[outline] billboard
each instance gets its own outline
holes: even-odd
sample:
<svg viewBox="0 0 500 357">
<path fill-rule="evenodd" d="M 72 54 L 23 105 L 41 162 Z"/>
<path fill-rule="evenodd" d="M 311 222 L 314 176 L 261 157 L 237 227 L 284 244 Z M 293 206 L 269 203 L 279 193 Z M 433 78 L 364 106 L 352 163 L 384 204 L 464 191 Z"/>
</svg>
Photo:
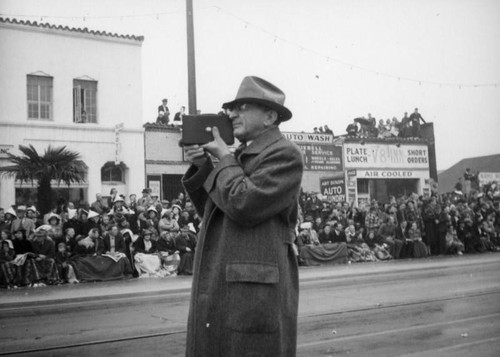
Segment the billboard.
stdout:
<svg viewBox="0 0 500 357">
<path fill-rule="evenodd" d="M 333 135 L 329 134 L 311 133 L 300 133 L 284 132 L 283 135 L 289 140 L 295 143 L 299 147 L 303 154 L 304 162 L 304 170 L 313 171 L 342 171 L 342 148 L 334 145 L 333 142 Z"/>
<path fill-rule="evenodd" d="M 346 184 L 345 177 L 341 177 L 323 178 L 320 179 L 320 191 L 323 196 L 327 197 L 330 201 L 337 202 L 343 202 L 347 201 L 346 198 Z"/>
<path fill-rule="evenodd" d="M 415 169 L 425 169 L 429 170 L 429 153 L 426 145 L 406 145 L 374 144 L 368 143 L 364 144 L 358 143 L 344 143 L 345 157 L 345 162 L 344 166 L 347 168 L 392 168 Z"/>
</svg>

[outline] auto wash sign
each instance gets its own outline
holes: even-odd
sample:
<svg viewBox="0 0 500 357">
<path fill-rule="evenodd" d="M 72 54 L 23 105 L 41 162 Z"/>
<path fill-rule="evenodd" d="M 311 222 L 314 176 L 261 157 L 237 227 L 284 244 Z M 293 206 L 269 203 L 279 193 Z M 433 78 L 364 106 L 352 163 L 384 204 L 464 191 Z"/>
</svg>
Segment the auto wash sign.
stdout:
<svg viewBox="0 0 500 357">
<path fill-rule="evenodd" d="M 429 169 L 428 147 L 424 145 L 404 145 L 398 146 L 394 144 L 378 144 L 344 143 L 344 152 L 345 156 L 344 167 L 349 168 L 374 168 Z"/>
<path fill-rule="evenodd" d="M 326 197 L 331 201 L 336 202 L 346 202 L 346 184 L 345 177 L 341 176 L 343 177 L 325 178 L 320 179 L 320 186 L 321 194 Z"/>
</svg>

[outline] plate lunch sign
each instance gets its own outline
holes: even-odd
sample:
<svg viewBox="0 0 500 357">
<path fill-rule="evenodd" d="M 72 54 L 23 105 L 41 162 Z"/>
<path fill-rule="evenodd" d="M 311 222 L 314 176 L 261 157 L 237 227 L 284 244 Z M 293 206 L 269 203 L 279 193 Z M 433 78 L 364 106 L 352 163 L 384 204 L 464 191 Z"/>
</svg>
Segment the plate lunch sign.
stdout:
<svg viewBox="0 0 500 357">
<path fill-rule="evenodd" d="M 333 144 L 333 135 L 329 134 L 309 133 L 302 133 L 284 132 L 283 135 L 289 140 L 295 143 L 301 150 L 304 156 L 304 170 L 315 171 L 342 171 L 342 148 L 338 147 Z"/>
</svg>

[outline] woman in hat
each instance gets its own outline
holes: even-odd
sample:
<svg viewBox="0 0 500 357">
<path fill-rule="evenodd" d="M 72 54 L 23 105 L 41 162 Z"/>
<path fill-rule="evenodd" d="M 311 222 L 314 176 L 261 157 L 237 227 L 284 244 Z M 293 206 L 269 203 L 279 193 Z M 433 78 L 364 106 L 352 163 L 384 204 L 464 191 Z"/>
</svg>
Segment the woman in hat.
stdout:
<svg viewBox="0 0 500 357">
<path fill-rule="evenodd" d="M 179 227 L 178 222 L 174 219 L 172 217 L 172 213 L 171 209 L 164 209 L 162 212 L 162 217 L 158 224 L 158 228 L 159 234 L 160 236 L 168 234 L 177 234 L 179 231 Z"/>
<path fill-rule="evenodd" d="M 4 217 L 4 221 L 2 224 L 2 229 L 7 229 L 10 231 L 12 231 L 12 224 L 15 219 L 17 219 L 17 217 L 16 213 L 12 207 L 11 207 L 5 212 Z"/>
<path fill-rule="evenodd" d="M 61 217 L 57 214 L 53 213 L 48 219 L 48 224 L 50 225 L 51 229 L 51 236 L 54 240 L 55 241 L 60 240 L 63 236 L 63 231 L 61 221 Z"/>
</svg>

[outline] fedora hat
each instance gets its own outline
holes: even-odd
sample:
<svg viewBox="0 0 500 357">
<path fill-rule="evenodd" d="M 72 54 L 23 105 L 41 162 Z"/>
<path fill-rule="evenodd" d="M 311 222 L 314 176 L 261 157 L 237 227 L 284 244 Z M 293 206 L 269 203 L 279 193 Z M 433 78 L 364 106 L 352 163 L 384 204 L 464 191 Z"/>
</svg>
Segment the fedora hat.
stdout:
<svg viewBox="0 0 500 357">
<path fill-rule="evenodd" d="M 288 120 L 293 116 L 290 110 L 284 106 L 285 96 L 284 92 L 274 85 L 267 81 L 261 78 L 253 76 L 248 76 L 243 79 L 239 88 L 235 99 L 222 105 L 223 109 L 231 109 L 235 104 L 242 103 L 251 103 L 258 104 L 276 111 L 282 121 Z"/>
</svg>

